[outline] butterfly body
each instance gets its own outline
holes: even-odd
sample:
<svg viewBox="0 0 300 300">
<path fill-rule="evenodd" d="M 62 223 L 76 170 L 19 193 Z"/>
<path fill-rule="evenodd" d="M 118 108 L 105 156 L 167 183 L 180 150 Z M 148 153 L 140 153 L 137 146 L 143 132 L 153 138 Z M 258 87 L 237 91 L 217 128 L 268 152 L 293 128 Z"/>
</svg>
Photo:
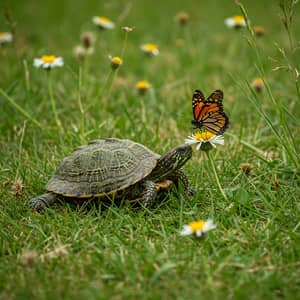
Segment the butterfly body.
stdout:
<svg viewBox="0 0 300 300">
<path fill-rule="evenodd" d="M 222 105 L 223 97 L 223 92 L 220 90 L 216 90 L 206 99 L 203 94 L 200 90 L 195 90 L 192 101 L 192 106 L 194 119 L 192 120 L 192 124 L 197 128 L 201 130 L 206 130 L 216 135 L 222 135 L 228 127 L 229 123 L 229 119 L 223 110 L 223 103 Z"/>
</svg>

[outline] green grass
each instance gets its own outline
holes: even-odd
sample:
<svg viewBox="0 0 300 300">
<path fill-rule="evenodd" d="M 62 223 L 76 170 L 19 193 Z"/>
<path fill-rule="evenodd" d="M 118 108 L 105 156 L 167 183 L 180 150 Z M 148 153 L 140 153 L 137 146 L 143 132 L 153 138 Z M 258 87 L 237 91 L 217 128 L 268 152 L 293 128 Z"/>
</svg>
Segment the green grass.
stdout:
<svg viewBox="0 0 300 300">
<path fill-rule="evenodd" d="M 294 17 L 286 29 L 281 21 L 282 11 L 276 1 L 243 1 L 243 7 L 229 1 L 156 1 L 154 6 L 153 1 L 90 1 L 86 4 L 69 0 L 43 3 L 31 0 L 25 2 L 6 1 L 1 9 L 1 31 L 15 31 L 14 43 L 0 48 L 1 65 L 0 88 L 1 121 L 0 126 L 0 226 L 0 299 L 291 299 L 300 298 L 299 187 L 300 101 L 296 70 L 300 69 L 299 48 L 300 20 L 298 3 L 294 9 Z M 207 95 L 214 89 L 222 89 L 225 95 L 224 108 L 230 118 L 230 126 L 225 135 L 225 145 L 211 151 L 223 189 L 228 197 L 225 201 L 218 188 L 209 162 L 204 152 L 196 152 L 184 168 L 197 192 L 190 200 L 181 193 L 168 193 L 162 203 L 147 211 L 135 209 L 126 203 L 122 205 L 79 206 L 64 203 L 45 210 L 41 215 L 28 208 L 28 200 L 44 191 L 44 187 L 60 160 L 76 147 L 93 139 L 111 137 L 128 138 L 144 144 L 160 154 L 181 143 L 191 132 L 191 94 L 197 87 Z M 33 68 L 33 58 L 52 53 L 64 58 L 65 66 L 51 71 L 55 104 L 61 126 L 57 126 L 49 97 L 46 71 Z M 78 63 L 72 53 L 83 31 L 93 31 L 96 37 L 95 52 L 88 57 L 80 77 Z M 180 237 L 178 233 L 184 223 L 212 217 L 218 228 L 208 233 L 205 239 Z M 122 65 L 111 82 L 111 75 L 104 87 L 110 71 L 109 55 L 121 55 L 125 37 L 122 26 L 134 27 L 134 31 L 129 33 Z M 251 22 L 250 27 L 238 31 L 225 28 L 224 18 L 243 12 Z M 90 19 L 97 14 L 109 17 L 117 23 L 113 31 L 97 31 Z M 145 57 L 138 47 L 145 42 L 158 43 L 161 54 L 156 57 Z M 184 10 L 191 16 L 188 25 L 181 29 L 173 19 L 179 10 Z M 252 78 L 262 76 L 267 86 L 260 95 L 249 87 Z M 135 83 L 146 78 L 153 86 L 143 97 L 135 91 Z M 259 39 L 250 34 L 253 24 L 266 27 L 267 34 Z M 240 168 L 241 163 L 249 163 L 253 166 L 250 175 L 245 175 Z M 21 181 L 24 186 L 18 193 L 12 191 Z"/>
</svg>

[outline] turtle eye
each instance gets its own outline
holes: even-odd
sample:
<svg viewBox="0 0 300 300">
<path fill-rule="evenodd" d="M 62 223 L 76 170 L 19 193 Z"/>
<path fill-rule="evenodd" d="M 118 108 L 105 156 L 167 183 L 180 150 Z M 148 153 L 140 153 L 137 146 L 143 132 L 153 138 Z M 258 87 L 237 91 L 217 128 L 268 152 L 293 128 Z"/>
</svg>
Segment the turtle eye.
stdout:
<svg viewBox="0 0 300 300">
<path fill-rule="evenodd" d="M 183 162 L 184 164 L 190 157 L 191 159 L 192 153 L 192 148 L 189 146 L 185 145 L 181 147 L 179 147 L 177 148 L 176 155 L 175 155 L 177 163 Z"/>
</svg>

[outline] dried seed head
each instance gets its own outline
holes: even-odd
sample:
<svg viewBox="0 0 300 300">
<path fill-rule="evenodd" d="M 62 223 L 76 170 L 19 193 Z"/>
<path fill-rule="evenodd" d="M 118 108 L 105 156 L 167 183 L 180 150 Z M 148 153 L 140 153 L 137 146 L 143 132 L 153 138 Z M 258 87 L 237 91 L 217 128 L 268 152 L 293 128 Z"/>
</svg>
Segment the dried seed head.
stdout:
<svg viewBox="0 0 300 300">
<path fill-rule="evenodd" d="M 59 242 L 55 248 L 51 251 L 45 253 L 40 256 L 40 258 L 42 262 L 46 260 L 47 259 L 57 259 L 62 258 L 68 255 L 68 251 L 67 248 L 71 245 L 67 244 L 64 245 Z"/>
<path fill-rule="evenodd" d="M 73 49 L 73 52 L 75 56 L 79 61 L 83 61 L 85 59 L 86 55 L 86 49 L 83 47 L 79 45 L 77 46 Z"/>
<path fill-rule="evenodd" d="M 12 192 L 11 192 L 15 197 L 19 197 L 23 195 L 24 187 L 22 180 L 20 178 L 16 178 L 12 186 Z"/>
<path fill-rule="evenodd" d="M 180 12 L 176 15 L 176 19 L 178 23 L 182 26 L 186 25 L 188 21 L 189 17 L 189 16 L 186 12 L 182 11 Z"/>
<path fill-rule="evenodd" d="M 20 260 L 22 265 L 28 267 L 32 267 L 39 259 L 39 255 L 35 250 L 31 250 L 31 251 L 26 252 L 21 255 Z"/>
<path fill-rule="evenodd" d="M 249 175 L 250 175 L 250 173 L 253 167 L 252 166 L 250 163 L 242 163 L 240 166 L 241 169 L 244 174 Z"/>
<path fill-rule="evenodd" d="M 280 185 L 280 181 L 279 180 L 275 178 L 272 182 L 272 186 L 275 188 L 278 188 Z"/>
<path fill-rule="evenodd" d="M 93 44 L 94 40 L 94 35 L 90 32 L 87 32 L 83 33 L 81 38 L 83 46 L 86 48 L 90 48 Z"/>
</svg>

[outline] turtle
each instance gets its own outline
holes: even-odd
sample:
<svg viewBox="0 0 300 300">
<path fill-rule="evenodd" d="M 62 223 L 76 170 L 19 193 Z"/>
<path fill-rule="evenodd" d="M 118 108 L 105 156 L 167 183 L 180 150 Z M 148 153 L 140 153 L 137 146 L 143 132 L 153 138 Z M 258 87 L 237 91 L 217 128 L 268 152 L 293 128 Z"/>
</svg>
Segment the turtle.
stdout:
<svg viewBox="0 0 300 300">
<path fill-rule="evenodd" d="M 80 198 L 84 200 L 96 198 L 113 197 L 125 197 L 129 200 L 139 199 L 143 207 L 152 207 L 156 201 L 159 190 L 169 187 L 171 183 L 181 182 L 184 192 L 189 196 L 193 195 L 194 189 L 189 186 L 189 180 L 182 167 L 192 156 L 192 149 L 190 145 L 184 144 L 178 146 L 168 151 L 162 155 L 157 154 L 141 144 L 127 139 L 108 138 L 90 141 L 87 145 L 80 146 L 74 150 L 75 151 L 63 159 L 46 185 L 47 192 L 30 200 L 30 207 L 37 210 L 41 210 L 45 207 L 54 203 L 61 197 L 72 199 Z"/>
</svg>

